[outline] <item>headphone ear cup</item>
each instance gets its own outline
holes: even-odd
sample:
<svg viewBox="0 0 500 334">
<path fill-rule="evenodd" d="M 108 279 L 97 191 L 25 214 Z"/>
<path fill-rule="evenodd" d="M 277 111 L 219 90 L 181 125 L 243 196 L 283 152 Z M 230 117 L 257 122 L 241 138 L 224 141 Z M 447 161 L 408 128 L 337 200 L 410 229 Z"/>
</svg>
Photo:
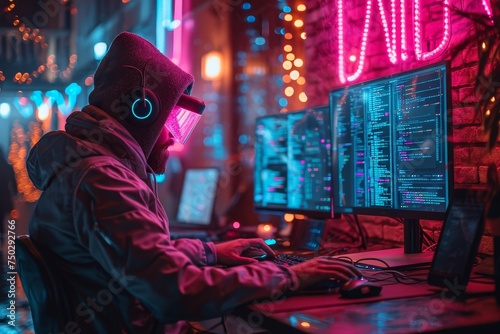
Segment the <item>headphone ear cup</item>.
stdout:
<svg viewBox="0 0 500 334">
<path fill-rule="evenodd" d="M 139 97 L 134 100 L 131 106 L 131 111 L 127 117 L 127 121 L 132 124 L 138 126 L 147 126 L 153 123 L 157 118 L 160 111 L 159 100 L 154 92 L 146 88 L 141 89 L 141 96 L 144 91 L 144 97 Z"/>
</svg>

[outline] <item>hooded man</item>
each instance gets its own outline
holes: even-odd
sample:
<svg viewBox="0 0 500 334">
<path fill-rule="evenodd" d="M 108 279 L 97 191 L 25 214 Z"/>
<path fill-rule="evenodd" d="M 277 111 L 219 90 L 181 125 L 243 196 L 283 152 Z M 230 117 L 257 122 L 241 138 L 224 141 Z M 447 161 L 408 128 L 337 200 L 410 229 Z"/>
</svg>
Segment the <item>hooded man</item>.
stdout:
<svg viewBox="0 0 500 334">
<path fill-rule="evenodd" d="M 326 265 L 314 260 L 308 264 L 285 268 L 270 262 L 261 263 L 239 255 L 246 249 L 257 246 L 273 257 L 273 251 L 260 239 L 240 239 L 218 244 L 191 239 L 170 240 L 168 219 L 155 191 L 151 174 L 164 172 L 169 147 L 174 141 L 185 142 L 202 112 L 203 104 L 189 96 L 194 78 L 179 68 L 147 41 L 135 34 L 123 32 L 115 38 L 94 76 L 94 88 L 89 97 L 89 105 L 69 116 L 64 130 L 46 133 L 30 152 L 28 159 L 28 172 L 33 183 L 43 191 L 30 222 L 30 234 L 33 241 L 50 261 L 68 302 L 71 316 L 63 322 L 73 324 L 73 332 L 90 333 L 174 333 L 187 331 L 186 322 L 219 317 L 240 304 L 259 298 L 269 298 L 278 291 L 284 293 L 329 277 L 344 279 L 361 275 L 355 268 L 342 264 Z M 214 267 L 215 263 L 232 266 L 227 268 Z M 40 332 L 54 331 L 46 328 Z"/>
</svg>

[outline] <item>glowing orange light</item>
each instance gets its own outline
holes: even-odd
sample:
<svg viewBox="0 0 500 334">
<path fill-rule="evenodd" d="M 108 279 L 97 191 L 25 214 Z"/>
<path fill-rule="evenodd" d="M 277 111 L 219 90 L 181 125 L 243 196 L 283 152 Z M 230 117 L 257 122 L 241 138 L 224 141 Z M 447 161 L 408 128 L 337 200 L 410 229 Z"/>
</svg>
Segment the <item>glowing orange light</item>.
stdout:
<svg viewBox="0 0 500 334">
<path fill-rule="evenodd" d="M 299 324 L 303 327 L 307 327 L 307 328 L 311 327 L 310 323 L 305 321 L 304 321 Z"/>
<path fill-rule="evenodd" d="M 293 53 L 289 53 L 288 55 L 287 53 L 286 59 L 292 61 L 295 59 L 295 55 Z"/>
<path fill-rule="evenodd" d="M 299 67 L 303 66 L 303 60 L 299 58 L 296 58 L 293 63 L 295 63 L 293 64 L 297 67 Z"/>
<path fill-rule="evenodd" d="M 292 80 L 296 80 L 300 77 L 300 73 L 296 70 L 294 70 L 290 72 L 290 77 Z"/>
<path fill-rule="evenodd" d="M 287 14 L 284 16 L 284 20 L 287 21 L 291 21 L 293 20 L 293 16 L 291 14 Z"/>
<path fill-rule="evenodd" d="M 85 80 L 85 85 L 87 86 L 91 86 L 93 83 L 93 78 L 89 76 L 89 78 L 88 76 Z"/>
<path fill-rule="evenodd" d="M 300 4 L 297 6 L 297 10 L 300 11 L 304 11 L 306 10 L 306 6 L 304 4 Z"/>
<path fill-rule="evenodd" d="M 289 222 L 289 223 L 293 221 L 294 217 L 294 215 L 292 214 L 287 213 L 283 215 L 285 216 L 283 217 L 284 221 Z"/>
<path fill-rule="evenodd" d="M 285 52 L 291 52 L 293 48 L 292 47 L 292 46 L 288 44 L 286 45 L 285 45 L 283 49 L 284 49 Z"/>
<path fill-rule="evenodd" d="M 19 218 L 19 214 L 18 210 L 14 209 L 10 212 L 10 216 L 14 219 L 15 219 Z"/>
<path fill-rule="evenodd" d="M 308 98 L 305 92 L 301 92 L 299 95 L 299 100 L 302 102 L 307 102 Z"/>
<path fill-rule="evenodd" d="M 272 226 L 267 224 L 263 226 L 263 230 L 266 231 L 266 232 L 271 230 L 272 228 Z"/>
<path fill-rule="evenodd" d="M 294 26 L 298 28 L 302 27 L 304 24 L 305 23 L 301 20 L 299 19 L 294 22 Z"/>
<path fill-rule="evenodd" d="M 286 75 L 283 75 L 282 79 L 284 83 L 290 83 L 291 81 L 291 79 L 289 75 L 288 74 L 284 74 Z"/>
<path fill-rule="evenodd" d="M 293 87 L 286 87 L 284 93 L 285 91 L 285 95 L 289 97 L 293 96 L 294 92 L 294 91 Z"/>
<path fill-rule="evenodd" d="M 297 80 L 297 82 L 299 85 L 303 85 L 307 82 L 306 81 L 305 77 L 301 77 L 303 76 L 299 77 Z"/>
<path fill-rule="evenodd" d="M 289 39 L 288 40 L 293 38 L 293 35 L 291 33 L 287 33 L 284 35 L 285 39 Z"/>
<path fill-rule="evenodd" d="M 302 39 L 306 39 L 306 33 L 304 32 L 302 32 L 300 36 L 301 36 Z"/>
<path fill-rule="evenodd" d="M 292 62 L 287 60 L 288 61 L 284 61 L 283 64 L 283 68 L 286 70 L 290 70 L 292 67 Z"/>
</svg>

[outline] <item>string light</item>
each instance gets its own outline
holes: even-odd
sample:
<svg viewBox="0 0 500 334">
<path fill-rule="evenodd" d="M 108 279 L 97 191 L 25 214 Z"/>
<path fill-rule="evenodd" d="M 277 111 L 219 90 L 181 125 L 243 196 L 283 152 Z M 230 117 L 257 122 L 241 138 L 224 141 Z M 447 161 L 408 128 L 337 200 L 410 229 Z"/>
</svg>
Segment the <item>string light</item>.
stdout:
<svg viewBox="0 0 500 334">
<path fill-rule="evenodd" d="M 43 36 L 38 28 L 31 28 L 19 19 L 17 15 L 15 15 L 12 21 L 13 26 L 18 28 L 18 31 L 22 34 L 21 37 L 23 41 L 27 42 L 30 40 L 40 45 L 41 49 L 46 49 L 48 46 L 45 36 Z M 38 78 L 40 74 L 45 71 L 46 67 L 42 64 L 36 70 L 28 72 L 22 72 L 24 73 L 19 72 L 15 74 L 12 80 L 19 84 L 30 84 L 33 82 L 33 78 Z M 51 71 L 53 73 L 64 79 L 69 79 L 76 63 L 76 55 L 71 55 L 69 58 L 69 63 L 65 70 L 61 71 L 58 70 L 59 66 L 58 64 L 52 62 L 51 66 L 47 66 Z M 11 12 L 16 6 L 14 0 L 8 0 L 12 3 L 4 9 L 7 12 Z M 2 75 L 0 75 L 0 81 L 5 81 L 5 78 L 2 80 Z M 66 4 L 68 0 L 63 0 L 62 3 Z M 75 14 L 72 11 L 71 14 Z M 21 73 L 21 76 L 17 75 Z"/>
<path fill-rule="evenodd" d="M 369 28 L 371 13 L 372 0 L 367 0 L 366 5 L 366 10 L 364 26 L 359 56 L 358 67 L 354 74 L 347 77 L 345 72 L 344 53 L 344 33 L 343 4 L 343 0 L 337 0 L 338 14 L 338 56 L 339 78 L 342 84 L 348 81 L 352 81 L 358 78 L 362 71 L 364 65 L 366 52 L 367 37 Z"/>
<path fill-rule="evenodd" d="M 285 71 L 289 71 L 283 77 L 283 82 L 287 85 L 284 90 L 285 101 L 279 103 L 282 107 L 289 106 L 281 111 L 284 111 L 299 108 L 299 105 L 293 104 L 292 101 L 303 103 L 307 102 L 307 96 L 304 90 L 305 79 L 301 74 L 300 70 L 304 65 L 303 57 L 304 47 L 302 41 L 306 39 L 306 34 L 304 30 L 304 13 L 307 9 L 306 5 L 302 3 L 298 3 L 293 9 L 291 6 L 284 6 L 280 15 L 284 21 L 291 23 L 284 26 L 283 35 L 287 41 L 283 48 L 284 52 L 282 65 Z"/>
<path fill-rule="evenodd" d="M 441 42 L 438 47 L 431 51 L 427 52 L 423 52 L 421 44 L 422 43 L 421 28 L 421 19 L 420 4 L 420 0 L 414 0 L 414 25 L 415 47 L 415 52 L 418 60 L 428 60 L 443 52 L 449 42 L 450 38 L 450 0 L 443 0 L 443 37 Z"/>
<path fill-rule="evenodd" d="M 378 8 L 383 28 L 387 54 L 390 62 L 394 64 L 400 59 L 404 61 L 408 59 L 406 16 L 405 0 L 399 0 L 399 11 L 400 49 L 400 55 L 398 60 L 397 47 L 398 26 L 397 17 L 397 0 L 392 0 L 390 5 L 391 11 L 390 24 L 386 16 L 383 0 L 377 0 Z M 338 57 L 339 79 L 342 83 L 355 80 L 361 75 L 365 62 L 367 41 L 372 14 L 372 0 L 366 0 L 366 7 L 364 24 L 357 67 L 354 73 L 350 75 L 346 74 L 345 61 L 345 51 L 344 38 L 345 34 L 344 27 L 344 0 L 337 0 L 338 18 Z M 443 52 L 450 40 L 450 0 L 443 0 L 443 36 L 441 41 L 437 47 L 433 50 L 426 52 L 422 51 L 422 34 L 421 21 L 420 0 L 413 0 L 414 18 L 414 34 L 415 52 L 417 60 L 428 60 L 435 57 Z M 488 14 L 489 9 L 483 0 L 483 4 Z M 351 54 L 350 59 L 354 63 L 353 59 Z"/>
<path fill-rule="evenodd" d="M 405 4 L 405 0 L 400 0 L 400 21 L 401 41 L 401 59 L 405 62 L 408 58 L 407 42 L 406 37 L 406 21 L 405 17 L 406 11 Z"/>
<path fill-rule="evenodd" d="M 35 122 L 31 122 L 29 125 L 29 137 L 25 132 L 23 127 L 16 121 L 13 125 L 11 132 L 11 143 L 9 151 L 8 160 L 14 170 L 17 186 L 17 190 L 23 197 L 26 202 L 35 202 L 39 197 L 41 193 L 32 183 L 27 173 L 26 162 L 27 153 L 31 147 L 33 147 L 35 143 L 39 141 L 42 135 L 41 123 Z"/>
<path fill-rule="evenodd" d="M 493 15 L 491 10 L 489 6 L 489 1 L 487 0 L 482 0 L 482 4 L 488 17 L 491 18 L 492 18 Z"/>
</svg>

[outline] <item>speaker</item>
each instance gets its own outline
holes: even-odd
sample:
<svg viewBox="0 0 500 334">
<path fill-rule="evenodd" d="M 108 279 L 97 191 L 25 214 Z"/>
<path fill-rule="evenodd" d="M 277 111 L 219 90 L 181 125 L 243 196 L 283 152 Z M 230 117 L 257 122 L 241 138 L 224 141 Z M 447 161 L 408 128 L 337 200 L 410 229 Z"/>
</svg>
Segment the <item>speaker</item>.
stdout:
<svg viewBox="0 0 500 334">
<path fill-rule="evenodd" d="M 139 98 L 137 96 L 138 94 L 134 94 L 134 90 L 130 95 L 132 96 L 132 103 L 130 107 L 130 112 L 127 117 L 127 121 L 132 124 L 138 126 L 147 126 L 153 123 L 157 118 L 160 111 L 159 99 L 154 92 L 146 88 L 142 87 L 141 88 L 135 91 L 135 92 L 139 91 Z"/>
</svg>

